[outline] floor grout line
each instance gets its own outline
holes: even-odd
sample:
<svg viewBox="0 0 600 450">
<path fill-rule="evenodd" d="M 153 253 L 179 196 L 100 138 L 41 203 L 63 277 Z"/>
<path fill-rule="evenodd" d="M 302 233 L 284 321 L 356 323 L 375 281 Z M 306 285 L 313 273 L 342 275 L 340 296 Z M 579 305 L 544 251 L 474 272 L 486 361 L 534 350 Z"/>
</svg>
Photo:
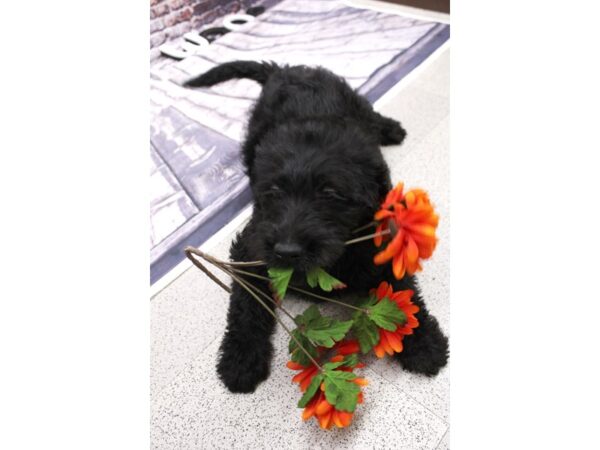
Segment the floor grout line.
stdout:
<svg viewBox="0 0 600 450">
<path fill-rule="evenodd" d="M 435 448 L 435 450 L 438 450 L 442 442 L 448 434 L 450 429 L 450 425 L 449 424 L 445 432 L 438 443 Z"/>
</svg>

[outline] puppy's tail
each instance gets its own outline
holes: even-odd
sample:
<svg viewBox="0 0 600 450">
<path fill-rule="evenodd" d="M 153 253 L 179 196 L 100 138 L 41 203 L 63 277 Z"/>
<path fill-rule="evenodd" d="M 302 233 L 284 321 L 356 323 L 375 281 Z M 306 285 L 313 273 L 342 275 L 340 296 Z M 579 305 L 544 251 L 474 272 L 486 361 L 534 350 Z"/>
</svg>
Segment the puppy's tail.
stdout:
<svg viewBox="0 0 600 450">
<path fill-rule="evenodd" d="M 183 85 L 189 87 L 202 87 L 211 86 L 231 79 L 246 78 L 254 80 L 261 84 L 265 83 L 271 74 L 278 70 L 278 66 L 274 63 L 259 62 L 251 61 L 234 61 L 219 65 L 202 74 L 184 82 Z"/>
</svg>

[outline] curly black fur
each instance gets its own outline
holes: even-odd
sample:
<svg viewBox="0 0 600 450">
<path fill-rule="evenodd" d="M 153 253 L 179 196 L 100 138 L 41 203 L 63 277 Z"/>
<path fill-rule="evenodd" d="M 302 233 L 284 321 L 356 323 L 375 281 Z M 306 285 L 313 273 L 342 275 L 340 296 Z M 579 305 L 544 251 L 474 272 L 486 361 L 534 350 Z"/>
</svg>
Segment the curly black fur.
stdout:
<svg viewBox="0 0 600 450">
<path fill-rule="evenodd" d="M 230 256 L 233 260 L 244 261 L 261 259 L 276 267 L 295 267 L 294 284 L 303 284 L 303 273 L 313 267 L 321 267 L 349 284 L 348 292 L 364 294 L 384 280 L 390 281 L 396 289 L 414 289 L 413 302 L 421 307 L 417 315 L 420 325 L 404 342 L 404 351 L 396 356 L 406 370 L 433 376 L 448 362 L 448 343 L 435 318 L 430 315 L 421 297 L 414 276 L 395 281 L 389 265 L 375 266 L 372 262 L 376 249 L 371 241 L 346 247 L 343 243 L 352 237 L 352 230 L 371 221 L 374 213 L 391 186 L 389 171 L 380 150 L 380 145 L 401 143 L 407 134 L 398 122 L 380 115 L 341 78 L 324 69 L 300 66 L 282 67 L 273 64 L 244 61 L 237 61 L 221 65 L 187 82 L 188 86 L 208 86 L 234 78 L 250 78 L 262 84 L 263 90 L 252 112 L 243 149 L 243 158 L 250 180 L 255 202 L 252 219 L 233 243 Z M 234 283 L 228 314 L 228 323 L 217 368 L 220 377 L 231 392 L 253 392 L 258 384 L 268 377 L 273 350 L 270 338 L 274 330 L 274 319 L 241 288 Z M 255 268 L 256 272 L 266 276 L 265 268 Z M 260 288 L 269 290 L 264 282 Z"/>
</svg>

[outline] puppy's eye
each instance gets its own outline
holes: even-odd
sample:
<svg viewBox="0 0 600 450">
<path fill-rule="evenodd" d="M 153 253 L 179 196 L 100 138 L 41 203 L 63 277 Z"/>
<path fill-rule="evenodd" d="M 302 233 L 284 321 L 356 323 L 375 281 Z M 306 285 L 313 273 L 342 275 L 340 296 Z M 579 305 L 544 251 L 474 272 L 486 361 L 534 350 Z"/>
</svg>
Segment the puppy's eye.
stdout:
<svg viewBox="0 0 600 450">
<path fill-rule="evenodd" d="M 320 192 L 321 196 L 329 199 L 340 200 L 342 201 L 346 199 L 345 196 L 335 189 L 330 187 L 325 187 Z"/>
<path fill-rule="evenodd" d="M 268 195 L 275 196 L 279 195 L 283 193 L 283 190 L 278 186 L 274 184 L 272 184 L 268 189 L 266 192 Z"/>
</svg>

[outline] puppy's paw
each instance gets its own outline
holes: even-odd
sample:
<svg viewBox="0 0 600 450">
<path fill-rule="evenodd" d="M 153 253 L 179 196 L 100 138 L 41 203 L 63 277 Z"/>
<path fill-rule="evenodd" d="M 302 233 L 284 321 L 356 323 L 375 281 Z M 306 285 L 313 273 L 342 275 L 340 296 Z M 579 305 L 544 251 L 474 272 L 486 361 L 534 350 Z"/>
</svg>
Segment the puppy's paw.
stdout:
<svg viewBox="0 0 600 450">
<path fill-rule="evenodd" d="M 269 341 L 263 342 L 255 342 L 239 340 L 228 335 L 226 335 L 221 346 L 221 354 L 217 366 L 217 371 L 220 378 L 228 389 L 234 393 L 250 393 L 254 392 L 259 383 L 267 379 L 270 372 L 270 364 L 272 352 L 272 347 Z"/>
<path fill-rule="evenodd" d="M 404 348 L 402 352 L 396 355 L 402 366 L 406 370 L 410 372 L 433 376 L 437 375 L 442 368 L 447 364 L 449 355 L 448 340 L 440 329 L 436 319 L 429 316 L 415 330 L 415 334 L 404 336 Z"/>
</svg>

